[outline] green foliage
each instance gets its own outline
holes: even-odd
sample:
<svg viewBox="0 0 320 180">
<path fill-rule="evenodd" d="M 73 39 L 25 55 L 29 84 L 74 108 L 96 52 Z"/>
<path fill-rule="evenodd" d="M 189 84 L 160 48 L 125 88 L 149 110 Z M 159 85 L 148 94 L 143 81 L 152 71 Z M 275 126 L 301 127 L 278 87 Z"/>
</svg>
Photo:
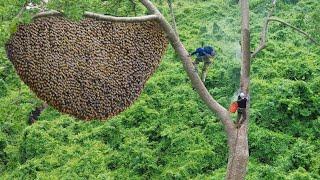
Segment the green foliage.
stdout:
<svg viewBox="0 0 320 180">
<path fill-rule="evenodd" d="M 300 167 L 304 168 L 304 169 L 309 171 L 312 164 L 312 162 L 311 162 L 315 149 L 315 147 L 311 146 L 306 143 L 302 141 L 298 141 L 293 147 L 292 149 L 292 153 L 290 157 L 291 167 L 291 169 L 296 169 Z"/>
<path fill-rule="evenodd" d="M 276 168 L 276 167 L 265 164 L 252 163 L 252 161 L 249 165 L 248 170 L 249 172 L 246 178 L 246 179 L 251 180 L 261 179 L 262 180 L 267 180 L 271 179 L 284 180 L 286 179 L 286 174 L 280 169 Z"/>
<path fill-rule="evenodd" d="M 0 98 L 6 95 L 7 94 L 7 90 L 6 83 L 5 84 L 4 80 L 0 79 Z"/>
<path fill-rule="evenodd" d="M 97 121 L 83 122 L 58 112 L 51 107 L 44 111 L 37 122 L 30 127 L 27 123 L 29 113 L 42 102 L 19 79 L 6 55 L 4 46 L 19 24 L 28 22 L 38 10 L 26 11 L 19 19 L 15 18 L 25 1 L 15 0 L 1 0 L 0 5 L 1 22 L 0 30 L 0 179 L 223 179 L 226 171 L 228 152 L 227 141 L 223 127 L 216 116 L 206 107 L 192 88 L 189 80 L 172 48 L 169 47 L 161 65 L 147 83 L 142 94 L 134 104 L 123 113 L 105 122 Z M 251 96 L 251 109 L 249 135 L 250 158 L 247 179 L 319 179 L 320 169 L 320 111 L 320 49 L 301 35 L 282 25 L 271 22 L 269 32 L 267 48 L 262 51 L 252 63 Z M 200 46 L 202 41 L 206 44 L 215 46 L 217 54 L 206 81 L 207 88 L 217 101 L 227 107 L 234 97 L 234 92 L 238 91 L 240 71 L 240 14 L 237 0 L 220 1 L 183 0 L 173 2 L 180 37 L 189 53 Z M 63 12 L 71 20 L 80 20 L 84 12 L 88 11 L 119 16 L 131 16 L 148 14 L 138 0 L 110 0 L 106 1 L 94 0 L 51 0 L 47 7 Z M 277 1 L 277 8 L 275 15 L 306 31 L 319 40 L 320 18 L 319 13 L 320 1 L 310 0 L 290 1 Z M 251 0 L 250 5 L 252 48 L 258 45 L 261 26 L 266 11 L 270 6 L 270 0 Z M 170 19 L 166 0 L 155 1 L 161 12 Z"/>
<path fill-rule="evenodd" d="M 81 18 L 81 17 L 85 11 L 90 11 L 103 13 L 103 10 L 102 5 L 100 0 L 89 0 L 91 1 L 83 0 L 59 0 L 55 1 L 49 1 L 48 7 L 51 9 L 54 9 L 64 13 L 67 17 L 73 19 L 77 20 Z"/>
<path fill-rule="evenodd" d="M 7 143 L 8 143 L 6 139 L 6 137 L 4 133 L 0 133 L 0 173 L 2 173 L 5 169 L 5 165 L 6 165 L 8 160 L 7 159 L 7 155 L 5 151 L 3 150 L 7 147 Z"/>
<path fill-rule="evenodd" d="M 292 140 L 290 137 L 270 131 L 256 127 L 257 126 L 252 126 L 249 135 L 249 144 L 251 157 L 255 158 L 258 162 L 272 165 L 278 158 L 278 156 L 286 152 L 290 146 L 291 142 L 292 144 Z"/>
</svg>

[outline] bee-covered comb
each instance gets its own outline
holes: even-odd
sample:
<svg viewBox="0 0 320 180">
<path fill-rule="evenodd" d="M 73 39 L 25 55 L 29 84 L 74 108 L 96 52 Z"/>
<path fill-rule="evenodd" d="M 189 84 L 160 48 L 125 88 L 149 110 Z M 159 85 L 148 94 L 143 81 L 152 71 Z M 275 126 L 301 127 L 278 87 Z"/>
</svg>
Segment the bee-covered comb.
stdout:
<svg viewBox="0 0 320 180">
<path fill-rule="evenodd" d="M 137 18 L 112 17 L 90 13 L 86 13 L 86 17 L 81 22 L 73 22 L 65 18 L 57 12 L 50 12 L 37 15 L 30 24 L 20 25 L 6 45 L 7 54 L 20 77 L 38 97 L 57 109 L 61 112 L 69 114 L 84 120 L 99 119 L 106 119 L 123 111 L 135 101 L 141 93 L 145 83 L 154 72 L 158 66 L 167 46 L 168 42 L 162 29 L 159 24 L 155 15 L 145 16 Z"/>
</svg>

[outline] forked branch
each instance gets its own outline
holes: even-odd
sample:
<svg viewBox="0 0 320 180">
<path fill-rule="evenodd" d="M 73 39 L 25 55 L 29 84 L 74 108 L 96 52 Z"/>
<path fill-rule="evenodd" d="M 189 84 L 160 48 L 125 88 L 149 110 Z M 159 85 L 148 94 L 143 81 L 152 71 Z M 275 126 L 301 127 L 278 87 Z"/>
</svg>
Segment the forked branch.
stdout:
<svg viewBox="0 0 320 180">
<path fill-rule="evenodd" d="M 251 54 L 251 58 L 254 58 L 258 52 L 259 52 L 265 48 L 266 47 L 266 43 L 268 30 L 268 25 L 269 21 L 268 19 L 273 15 L 275 8 L 276 4 L 276 0 L 273 0 L 272 3 L 270 10 L 268 12 L 267 16 L 264 21 L 263 27 L 261 32 L 260 39 L 259 47 Z"/>
<path fill-rule="evenodd" d="M 286 26 L 291 28 L 296 31 L 302 34 L 309 39 L 314 43 L 318 45 L 320 45 L 320 43 L 317 41 L 310 35 L 306 32 L 286 22 L 285 21 L 275 17 L 272 17 L 275 7 L 276 0 L 273 0 L 273 3 L 271 8 L 265 20 L 262 31 L 260 36 L 260 40 L 259 47 L 251 54 L 251 58 L 257 57 L 256 56 L 257 54 L 265 48 L 266 48 L 267 41 L 267 37 L 268 29 L 269 22 L 273 21 L 281 23 Z"/>
</svg>

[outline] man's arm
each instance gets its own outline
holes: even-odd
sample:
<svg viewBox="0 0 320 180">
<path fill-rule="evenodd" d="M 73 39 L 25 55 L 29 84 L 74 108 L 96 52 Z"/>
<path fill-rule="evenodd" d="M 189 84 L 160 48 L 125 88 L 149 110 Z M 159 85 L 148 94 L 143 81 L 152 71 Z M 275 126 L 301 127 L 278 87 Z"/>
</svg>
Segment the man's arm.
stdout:
<svg viewBox="0 0 320 180">
<path fill-rule="evenodd" d="M 191 53 L 190 56 L 191 56 L 195 54 L 199 52 L 195 51 Z"/>
</svg>

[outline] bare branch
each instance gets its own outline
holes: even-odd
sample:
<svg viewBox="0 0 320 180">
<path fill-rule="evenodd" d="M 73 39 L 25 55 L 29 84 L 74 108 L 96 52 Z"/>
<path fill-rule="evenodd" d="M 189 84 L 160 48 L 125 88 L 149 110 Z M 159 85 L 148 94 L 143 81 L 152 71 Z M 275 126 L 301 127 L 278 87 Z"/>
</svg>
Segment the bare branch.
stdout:
<svg viewBox="0 0 320 180">
<path fill-rule="evenodd" d="M 252 53 L 251 58 L 254 58 L 257 54 L 259 52 L 262 50 L 266 47 L 267 36 L 268 30 L 268 25 L 269 21 L 268 19 L 273 15 L 276 5 L 276 0 L 273 0 L 272 3 L 272 5 L 269 11 L 268 12 L 267 16 L 264 21 L 263 28 L 261 32 L 260 39 L 259 47 Z"/>
<path fill-rule="evenodd" d="M 139 22 L 151 20 L 157 20 L 160 18 L 156 15 L 151 15 L 136 17 L 119 17 L 103 15 L 90 12 L 85 12 L 85 16 L 88 17 L 94 18 L 102 20 L 106 20 L 120 22 Z"/>
<path fill-rule="evenodd" d="M 320 43 L 317 41 L 306 32 L 276 17 L 272 17 L 273 13 L 275 8 L 276 0 L 273 0 L 271 9 L 269 11 L 264 23 L 260 38 L 260 42 L 259 47 L 255 49 L 255 51 L 251 54 L 251 58 L 257 57 L 255 56 L 266 47 L 267 40 L 268 26 L 270 21 L 280 22 L 281 23 L 289 27 L 302 34 L 312 41 L 314 43 L 318 45 L 320 45 Z"/>
<path fill-rule="evenodd" d="M 178 34 L 177 29 L 175 17 L 174 13 L 173 4 L 172 0 L 167 0 L 167 1 L 169 8 L 171 16 L 172 22 L 172 26 L 176 34 Z"/>
<path fill-rule="evenodd" d="M 227 131 L 228 136 L 232 136 L 235 129 L 231 120 L 230 113 L 222 106 L 211 96 L 206 88 L 200 79 L 198 75 L 194 70 L 194 67 L 186 49 L 184 47 L 179 38 L 173 29 L 156 7 L 148 0 L 139 0 L 149 11 L 151 13 L 159 16 L 159 23 L 166 33 L 169 40 L 171 44 L 180 57 L 183 63 L 184 68 L 186 71 L 190 79 L 193 86 L 196 90 L 200 97 L 205 103 L 209 108 L 212 111 L 217 113 L 225 127 L 226 133 Z"/>
<path fill-rule="evenodd" d="M 272 17 L 267 20 L 269 21 L 274 21 L 279 22 L 293 29 L 302 34 L 312 41 L 314 43 L 318 45 L 320 45 L 319 42 L 318 42 L 306 32 L 286 22 L 280 19 L 275 17 Z"/>
<path fill-rule="evenodd" d="M 84 15 L 86 17 L 94 18 L 96 19 L 113 21 L 118 22 L 141 22 L 151 20 L 157 20 L 160 18 L 156 15 L 151 15 L 136 17 L 120 17 L 104 15 L 91 12 L 85 12 Z M 33 18 L 36 18 L 41 17 L 63 15 L 63 14 L 57 11 L 53 10 L 49 11 L 43 12 L 41 12 L 35 15 Z"/>
<path fill-rule="evenodd" d="M 58 11 L 52 10 L 50 11 L 41 12 L 33 16 L 33 18 L 43 17 L 52 16 L 60 16 L 63 14 Z"/>
</svg>

